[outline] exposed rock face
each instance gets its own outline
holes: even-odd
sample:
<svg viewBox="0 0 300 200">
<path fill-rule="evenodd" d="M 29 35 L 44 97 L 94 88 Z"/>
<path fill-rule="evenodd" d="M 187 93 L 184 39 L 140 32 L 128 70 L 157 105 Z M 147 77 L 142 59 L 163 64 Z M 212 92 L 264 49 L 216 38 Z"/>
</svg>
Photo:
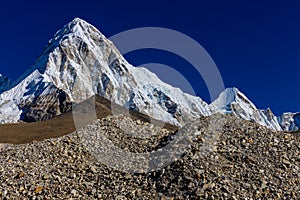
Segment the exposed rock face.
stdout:
<svg viewBox="0 0 300 200">
<path fill-rule="evenodd" d="M 19 107 L 22 111 L 21 118 L 19 118 L 23 121 L 28 122 L 34 122 L 47 120 L 66 112 L 71 110 L 71 103 L 70 99 L 67 94 L 63 91 L 59 89 L 50 89 L 51 92 L 45 95 L 46 96 L 38 95 L 33 99 L 29 102 L 24 102 L 24 104 L 19 104 Z"/>
<path fill-rule="evenodd" d="M 0 99 L 3 102 L 0 106 L 0 112 L 4 117 L 4 122 L 7 123 L 7 121 L 11 122 L 15 122 L 21 120 L 27 122 L 32 122 L 46 120 L 61 114 L 70 110 L 71 108 L 71 101 L 68 95 L 62 90 L 58 88 L 53 84 L 48 82 L 44 82 L 44 77 L 36 70 L 31 74 L 27 77 L 15 87 L 10 90 L 5 92 L 0 95 Z"/>
</svg>

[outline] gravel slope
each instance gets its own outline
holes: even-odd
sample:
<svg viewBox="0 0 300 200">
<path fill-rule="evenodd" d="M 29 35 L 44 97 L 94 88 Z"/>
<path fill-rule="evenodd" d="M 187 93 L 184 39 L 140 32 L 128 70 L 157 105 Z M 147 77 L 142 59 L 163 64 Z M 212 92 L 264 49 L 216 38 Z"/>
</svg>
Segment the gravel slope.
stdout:
<svg viewBox="0 0 300 200">
<path fill-rule="evenodd" d="M 145 173 L 130 173 L 122 172 L 100 163 L 87 149 L 83 142 L 82 134 L 87 131 L 91 131 L 91 127 L 99 126 L 104 133 L 115 145 L 132 152 L 147 152 L 155 150 L 163 146 L 172 138 L 176 138 L 176 134 L 165 129 L 156 128 L 152 125 L 138 120 L 133 121 L 127 117 L 121 116 L 108 117 L 97 121 L 86 129 L 61 137 L 28 144 L 14 145 L 0 145 L 1 152 L 0 157 L 1 162 L 0 169 L 0 198 L 5 199 L 139 199 L 300 199 L 300 154 L 299 133 L 273 132 L 262 126 L 230 116 L 223 116 L 215 115 L 210 117 L 204 117 L 188 125 L 195 133 L 191 134 L 191 145 L 183 155 L 175 162 L 161 170 Z M 148 137 L 134 137 L 129 133 L 121 130 L 140 130 L 139 134 L 150 133 Z M 220 129 L 215 129 L 210 126 L 218 123 L 223 125 Z M 208 148 L 203 148 L 212 143 Z"/>
</svg>

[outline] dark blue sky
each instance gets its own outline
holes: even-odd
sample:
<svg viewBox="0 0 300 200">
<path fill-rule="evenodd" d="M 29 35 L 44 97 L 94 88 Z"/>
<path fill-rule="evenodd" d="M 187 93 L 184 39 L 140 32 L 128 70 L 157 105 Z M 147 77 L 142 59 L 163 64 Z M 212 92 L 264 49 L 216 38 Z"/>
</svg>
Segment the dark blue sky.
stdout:
<svg viewBox="0 0 300 200">
<path fill-rule="evenodd" d="M 1 27 L 0 38 L 1 42 L 0 53 L 0 72 L 14 79 L 20 75 L 32 64 L 56 31 L 75 17 L 79 17 L 86 20 L 95 26 L 108 37 L 125 30 L 139 27 L 154 26 L 169 28 L 179 31 L 191 37 L 201 44 L 209 53 L 219 68 L 226 87 L 236 86 L 243 92 L 260 108 L 270 107 L 276 114 L 286 111 L 300 111 L 300 96 L 297 83 L 300 72 L 300 4 L 295 1 L 264 1 L 196 1 L 163 0 L 157 1 L 138 1 L 134 0 L 112 1 L 59 1 L 53 0 L 48 2 L 42 1 L 35 2 L 25 1 L 19 2 L 13 1 L 1 3 L 0 11 Z M 156 50 L 142 50 L 128 54 L 126 58 L 133 64 L 138 65 L 149 62 L 159 62 L 173 67 L 184 74 L 194 88 L 197 94 L 205 100 L 210 101 L 207 90 L 201 78 L 195 75 L 187 62 L 169 53 Z"/>
</svg>

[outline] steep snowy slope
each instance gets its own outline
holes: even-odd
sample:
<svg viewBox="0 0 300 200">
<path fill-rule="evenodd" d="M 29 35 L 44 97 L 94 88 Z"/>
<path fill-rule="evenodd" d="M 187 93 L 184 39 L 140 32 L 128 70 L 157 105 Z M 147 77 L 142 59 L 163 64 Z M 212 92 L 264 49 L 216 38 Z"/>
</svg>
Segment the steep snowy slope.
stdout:
<svg viewBox="0 0 300 200">
<path fill-rule="evenodd" d="M 157 76 L 146 69 L 142 68 L 136 68 L 129 64 L 110 41 L 94 27 L 83 20 L 76 18 L 56 33 L 53 39 L 50 40 L 48 45 L 32 67 L 15 83 L 15 87 L 0 96 L 0 112 L 12 115 L 15 120 L 21 119 L 29 111 L 23 107 L 29 107 L 37 96 L 49 93 L 53 93 L 52 89 L 64 91 L 66 97 L 72 101 L 79 102 L 95 94 L 98 94 L 108 99 L 129 109 L 139 111 L 150 115 L 155 118 L 160 119 L 175 124 L 180 124 L 189 119 L 196 118 L 202 115 L 209 115 L 213 112 L 208 105 L 198 97 L 195 97 L 184 93 L 179 89 L 174 88 L 160 80 Z M 46 105 L 50 105 L 48 101 Z"/>
<path fill-rule="evenodd" d="M 40 74 L 38 70 L 36 70 L 23 80 L 17 85 L 11 89 L 0 94 L 0 115 L 1 123 L 13 123 L 17 122 L 21 120 L 29 122 L 34 121 L 39 121 L 49 119 L 66 111 L 70 109 L 70 104 L 68 98 L 64 92 L 56 87 L 51 83 L 44 82 L 44 77 Z"/>
<path fill-rule="evenodd" d="M 242 93 L 236 88 L 228 88 L 223 92 L 219 95 L 219 97 L 210 105 L 215 108 L 216 112 L 225 113 L 232 113 L 237 116 L 244 119 L 254 121 L 260 124 L 268 127 L 274 130 L 281 130 L 281 127 L 276 118 L 270 109 L 265 110 L 261 110 L 257 109 L 255 105 Z"/>
</svg>

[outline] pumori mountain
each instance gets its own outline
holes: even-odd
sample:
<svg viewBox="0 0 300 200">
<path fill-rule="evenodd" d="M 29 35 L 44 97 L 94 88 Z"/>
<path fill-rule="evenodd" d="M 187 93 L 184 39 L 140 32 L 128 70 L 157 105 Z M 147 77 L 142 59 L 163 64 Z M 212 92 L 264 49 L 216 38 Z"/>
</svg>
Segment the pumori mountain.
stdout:
<svg viewBox="0 0 300 200">
<path fill-rule="evenodd" d="M 18 80 L 11 84 L 8 79 L 0 77 L 0 123 L 15 123 L 21 121 L 31 122 L 45 120 L 70 110 L 72 102 L 79 102 L 96 94 L 104 97 L 128 109 L 138 111 L 164 121 L 177 125 L 183 125 L 186 121 L 197 118 L 202 115 L 210 115 L 216 112 L 231 113 L 244 119 L 251 120 L 275 130 L 298 130 L 293 114 L 284 114 L 280 117 L 274 116 L 270 109 L 266 110 L 260 110 L 244 95 L 236 88 L 226 89 L 210 106 L 200 98 L 184 93 L 179 89 L 171 86 L 163 82 L 153 73 L 144 68 L 136 68 L 129 64 L 111 42 L 93 26 L 81 19 L 76 18 L 56 33 L 37 60 Z"/>
<path fill-rule="evenodd" d="M 36 121 L 48 119 L 69 109 L 70 102 L 83 100 L 97 94 L 129 109 L 139 111 L 158 119 L 173 123 L 178 125 L 185 120 L 192 119 L 204 115 L 209 115 L 213 112 L 208 105 L 198 97 L 183 93 L 180 89 L 174 88 L 163 82 L 154 74 L 144 68 L 135 68 L 127 62 L 112 43 L 93 26 L 76 17 L 74 20 L 59 30 L 49 42 L 47 46 L 34 64 L 14 85 L 10 90 L 3 92 L 0 96 L 0 112 L 2 116 L 2 123 L 13 123 L 20 120 L 29 121 Z"/>
</svg>

